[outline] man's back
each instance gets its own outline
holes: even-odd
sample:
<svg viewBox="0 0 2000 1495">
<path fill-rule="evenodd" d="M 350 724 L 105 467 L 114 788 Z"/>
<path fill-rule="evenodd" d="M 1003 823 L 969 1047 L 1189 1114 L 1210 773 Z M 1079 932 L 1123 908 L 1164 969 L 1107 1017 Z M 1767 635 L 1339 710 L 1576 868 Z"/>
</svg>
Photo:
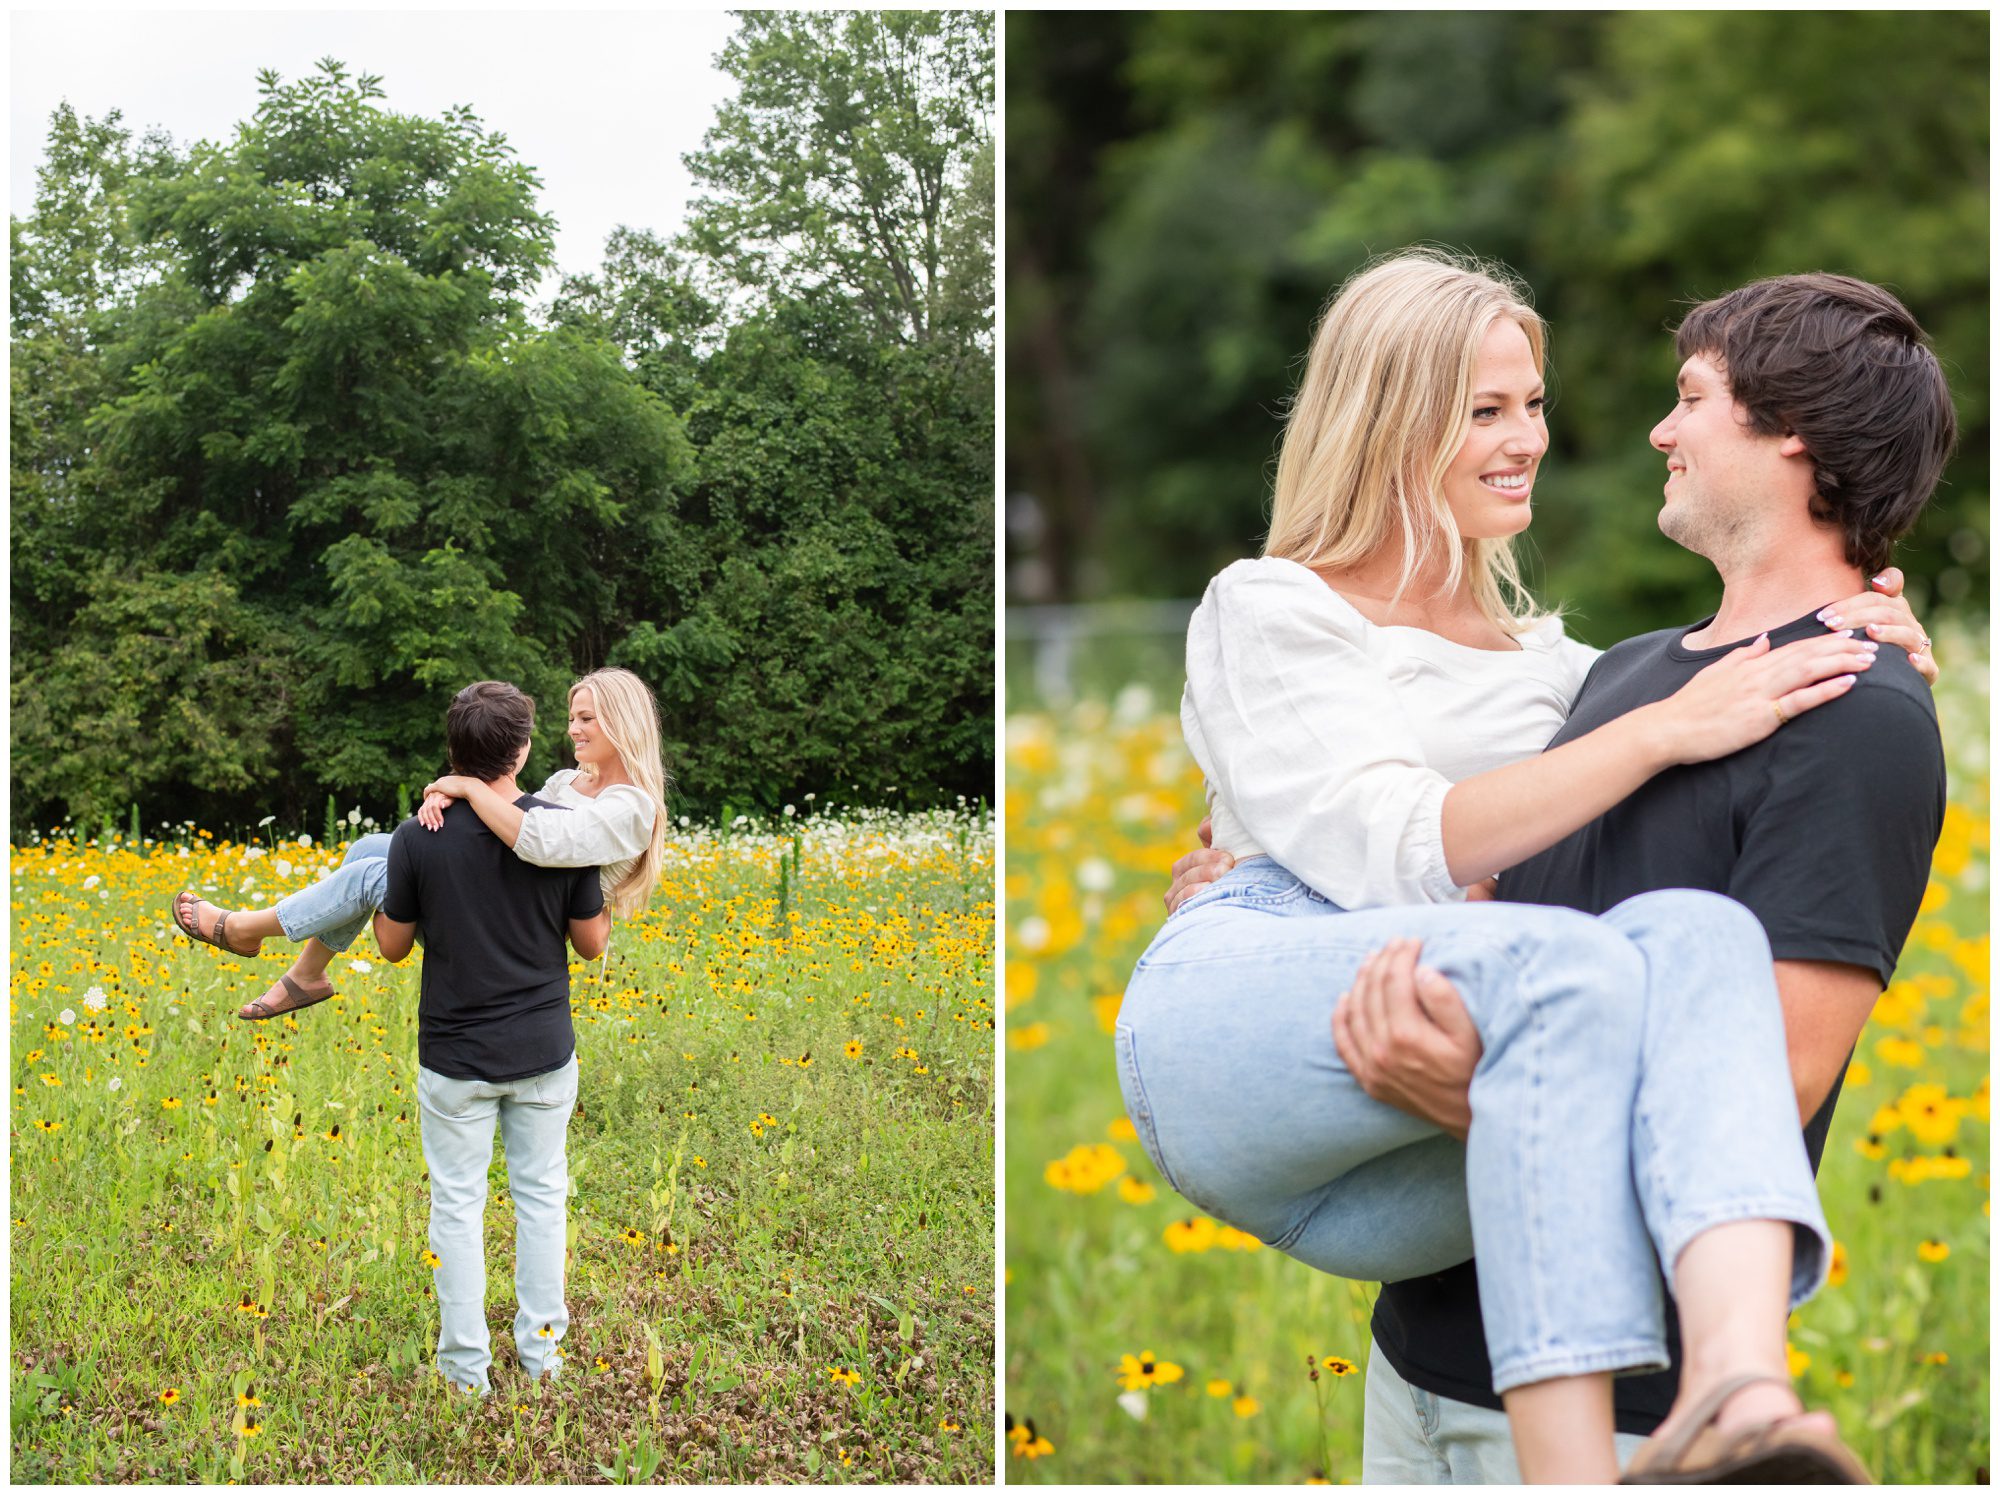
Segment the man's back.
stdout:
<svg viewBox="0 0 2000 1495">
<path fill-rule="evenodd" d="M 505 1081 L 548 1072 L 564 1064 L 575 1049 L 569 1009 L 567 931 L 570 921 L 592 918 L 603 908 L 597 869 L 547 869 L 523 862 L 461 801 L 446 808 L 442 829 L 430 833 L 413 819 L 399 826 L 391 843 L 383 914 L 394 921 L 421 925 L 424 943 L 419 1018 L 420 1065 L 451 1078 Z M 525 794 L 516 803 L 525 809 L 542 803 Z"/>
<path fill-rule="evenodd" d="M 1610 811 L 1500 877 L 1501 899 L 1561 906 L 1596 915 L 1637 894 L 1680 886 L 1728 894 L 1759 917 L 1778 961 L 1821 961 L 1868 968 L 1886 985 L 1920 904 L 1945 805 L 1944 766 L 1931 695 L 1901 654 L 1886 649 L 1847 696 L 1807 713 L 1743 753 L 1659 774 Z M 1475 1273 L 1468 1262 L 1444 1273 L 1384 1286 L 1374 1317 L 1375 1340 L 1404 1378 L 1425 1391 L 1497 1409 L 1484 1343 Z M 1624 642 L 1599 659 L 1552 748 L 1671 692 L 1728 649 L 1688 650 L 1680 627 Z M 1619 1430 L 1649 1434 L 1671 1404 L 1678 1376 L 1666 1372 L 1618 1379 L 1614 1387 Z M 1816 1169 L 1839 1090 L 1838 1082 L 1806 1129 L 1807 1152 Z M 1816 618 L 1806 617 L 1770 633 L 1773 647 L 1826 633 Z"/>
</svg>

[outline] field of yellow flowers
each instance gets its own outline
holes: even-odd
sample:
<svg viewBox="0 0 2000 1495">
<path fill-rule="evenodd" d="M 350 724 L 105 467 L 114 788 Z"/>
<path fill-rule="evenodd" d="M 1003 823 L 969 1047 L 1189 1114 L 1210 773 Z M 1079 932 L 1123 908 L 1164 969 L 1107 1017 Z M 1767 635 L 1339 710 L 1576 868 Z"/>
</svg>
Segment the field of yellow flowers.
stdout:
<svg viewBox="0 0 2000 1495">
<path fill-rule="evenodd" d="M 1202 791 L 1169 703 L 1133 688 L 1115 703 L 1010 719 L 1007 738 L 1006 1212 L 1008 1479 L 1027 1482 L 1357 1482 L 1369 1318 L 1377 1287 L 1316 1274 L 1222 1223 L 1191 1214 L 1148 1163 L 1123 1112 L 1109 1036 L 1131 966 L 1159 925 L 1170 864 L 1192 845 Z M 1950 807 L 1920 918 L 1853 1059 L 1819 1179 L 1838 1250 L 1832 1284 L 1794 1318 L 1791 1364 L 1807 1402 L 1833 1410 L 1848 1440 L 1883 1482 L 1983 1481 L 1989 1461 L 1988 1392 L 1989 693 L 1983 636 L 1960 630 L 1939 638 L 1948 674 L 1937 699 L 1951 773 Z"/>
<path fill-rule="evenodd" d="M 168 899 L 185 886 L 229 906 L 266 904 L 336 864 L 342 849 L 301 838 L 245 846 L 189 830 L 176 839 L 35 839 L 12 850 L 11 1472 L 21 1482 L 216 1482 L 985 1481 L 993 1469 L 993 829 L 984 813 L 860 814 L 785 822 L 777 832 L 685 831 L 669 839 L 664 881 L 647 913 L 616 928 L 608 960 L 571 966 L 582 1097 L 570 1129 L 570 1326 L 560 1378 L 530 1385 L 512 1362 L 512 1221 L 503 1166 L 495 1167 L 487 1233 L 494 1394 L 481 1403 L 449 1394 L 430 1367 L 437 1326 L 426 1247 L 428 1201 L 415 1102 L 418 957 L 390 967 L 366 936 L 334 964 L 338 999 L 262 1026 L 233 1017 L 291 958 L 282 941 L 247 960 L 186 940 L 168 922 Z"/>
</svg>

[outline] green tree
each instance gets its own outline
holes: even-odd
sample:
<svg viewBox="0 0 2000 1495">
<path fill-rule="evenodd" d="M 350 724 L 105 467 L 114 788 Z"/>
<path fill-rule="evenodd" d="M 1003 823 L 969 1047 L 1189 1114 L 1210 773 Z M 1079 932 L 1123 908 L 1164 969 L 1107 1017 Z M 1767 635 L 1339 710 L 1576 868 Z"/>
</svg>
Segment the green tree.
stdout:
<svg viewBox="0 0 2000 1495">
<path fill-rule="evenodd" d="M 953 205 L 990 140 L 993 64 L 992 13 L 975 11 L 747 12 L 718 62 L 741 86 L 687 165 L 710 194 L 698 202 L 688 240 L 743 285 L 778 294 L 835 293 L 855 299 L 881 335 L 924 343 L 949 316 L 955 280 L 949 254 Z M 974 285 L 973 295 L 990 303 L 990 288 Z"/>
<path fill-rule="evenodd" d="M 549 221 L 534 208 L 535 176 L 466 109 L 428 120 L 388 111 L 378 81 L 330 62 L 296 85 L 264 73 L 260 108 L 227 144 L 206 144 L 132 182 L 124 232 L 159 267 L 93 354 L 102 383 L 87 418 L 60 422 L 81 463 L 67 473 L 53 445 L 31 453 L 37 479 L 27 523 L 37 554 L 24 596 L 17 529 L 16 609 L 59 623 L 143 619 L 157 603 L 157 577 L 206 578 L 204 627 L 188 629 L 175 660 L 222 674 L 254 657 L 252 681 L 287 680 L 287 714 L 248 709 L 223 733 L 192 733 L 171 753 L 131 758 L 123 779 L 21 779 L 24 755 L 66 762 L 65 720 L 112 688 L 101 675 L 16 650 L 15 687 L 45 704 L 15 735 L 16 814 L 167 787 L 217 813 L 244 813 L 262 801 L 295 815 L 327 791 L 379 794 L 438 765 L 441 711 L 457 686 L 482 675 L 513 679 L 550 701 L 624 631 L 618 592 L 646 539 L 667 524 L 686 447 L 677 421 L 600 340 L 530 327 L 518 299 L 550 261 Z M 67 176 L 46 183 L 31 237 L 52 240 L 41 214 L 81 195 Z M 31 289 L 62 284 L 39 263 L 28 273 Z M 560 712 L 544 712 L 543 742 L 559 732 Z M 258 764 L 278 768 L 276 783 L 253 781 Z M 99 590 L 79 597 L 75 582 L 88 572 Z M 120 588 L 137 577 L 136 604 Z"/>
</svg>

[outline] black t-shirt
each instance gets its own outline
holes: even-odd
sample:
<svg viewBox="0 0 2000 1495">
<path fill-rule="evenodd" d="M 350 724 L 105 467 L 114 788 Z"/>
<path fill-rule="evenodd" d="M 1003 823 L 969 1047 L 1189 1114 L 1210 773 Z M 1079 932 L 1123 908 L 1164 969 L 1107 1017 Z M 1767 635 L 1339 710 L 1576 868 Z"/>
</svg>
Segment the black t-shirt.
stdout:
<svg viewBox="0 0 2000 1495">
<path fill-rule="evenodd" d="M 446 1077 L 501 1082 L 545 1073 L 565 1065 L 575 1048 L 569 1001 L 567 925 L 597 915 L 604 905 L 597 868 L 545 868 L 526 863 L 485 826 L 471 806 L 455 800 L 444 812 L 443 828 L 433 834 L 411 818 L 396 828 L 389 852 L 383 914 L 398 923 L 421 924 L 424 944 L 419 1015 L 419 1062 L 424 1067 Z M 548 803 L 524 794 L 514 802 L 524 810 Z"/>
<path fill-rule="evenodd" d="M 1724 759 L 1667 770 L 1579 831 L 1500 876 L 1500 898 L 1599 913 L 1643 892 L 1687 887 L 1728 894 L 1759 916 L 1777 960 L 1840 962 L 1868 968 L 1887 986 L 1920 904 L 1946 804 L 1944 766 L 1933 701 L 1903 652 L 1887 647 L 1844 696 L 1802 715 L 1760 743 Z M 1372 1319 L 1375 1341 L 1407 1382 L 1436 1394 L 1497 1410 L 1473 1264 L 1469 1262 L 1435 1275 L 1384 1285 Z M 1747 641 L 1696 651 L 1680 642 L 1704 623 L 1645 635 L 1612 647 L 1593 667 L 1553 748 L 1675 691 L 1704 666 Z M 1649 1435 L 1664 1417 L 1678 1386 L 1679 1337 L 1670 1299 L 1667 1335 L 1675 1369 L 1614 1382 L 1617 1428 Z M 1816 1171 L 1840 1088 L 1839 1081 L 1806 1130 L 1808 1154 Z M 1809 616 L 1771 633 L 1773 647 L 1826 634 L 1824 626 Z"/>
</svg>

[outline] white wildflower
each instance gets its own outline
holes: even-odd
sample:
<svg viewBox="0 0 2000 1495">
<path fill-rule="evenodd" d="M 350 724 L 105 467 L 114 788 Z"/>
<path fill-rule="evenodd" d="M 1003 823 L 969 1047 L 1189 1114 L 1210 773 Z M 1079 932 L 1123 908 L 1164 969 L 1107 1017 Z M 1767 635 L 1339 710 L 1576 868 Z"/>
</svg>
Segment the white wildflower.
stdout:
<svg viewBox="0 0 2000 1495">
<path fill-rule="evenodd" d="M 108 1082 L 108 1089 L 114 1092 L 122 1088 L 122 1079 L 114 1075 Z"/>
<path fill-rule="evenodd" d="M 360 824 L 361 820 L 361 812 L 360 807 L 356 806 L 350 809 L 346 818 L 348 826 L 356 826 Z"/>
<path fill-rule="evenodd" d="M 107 998 L 101 987 L 93 985 L 87 990 L 82 999 L 85 1007 L 92 1011 L 102 1011 L 108 1004 Z"/>
<path fill-rule="evenodd" d="M 261 829 L 267 827 L 273 823 L 277 817 L 274 814 L 263 817 L 258 823 L 258 828 Z"/>
<path fill-rule="evenodd" d="M 313 845 L 311 836 L 306 834 L 302 834 L 296 838 L 296 843 L 299 847 L 308 849 Z"/>
<path fill-rule="evenodd" d="M 369 974 L 374 968 L 371 962 L 361 959 L 352 959 L 349 963 L 348 969 L 358 974 Z"/>
<path fill-rule="evenodd" d="M 293 865 L 288 859 L 280 858 L 273 861 L 273 870 L 279 878 L 289 878 L 293 871 Z"/>
<path fill-rule="evenodd" d="M 97 887 L 101 881 L 101 877 L 97 874 L 93 874 L 86 878 L 82 886 L 86 890 Z"/>
<path fill-rule="evenodd" d="M 73 1024 L 75 1020 L 75 1014 L 73 1009 L 65 1008 L 58 1014 L 58 1018 L 61 1023 L 65 1025 Z"/>
</svg>

